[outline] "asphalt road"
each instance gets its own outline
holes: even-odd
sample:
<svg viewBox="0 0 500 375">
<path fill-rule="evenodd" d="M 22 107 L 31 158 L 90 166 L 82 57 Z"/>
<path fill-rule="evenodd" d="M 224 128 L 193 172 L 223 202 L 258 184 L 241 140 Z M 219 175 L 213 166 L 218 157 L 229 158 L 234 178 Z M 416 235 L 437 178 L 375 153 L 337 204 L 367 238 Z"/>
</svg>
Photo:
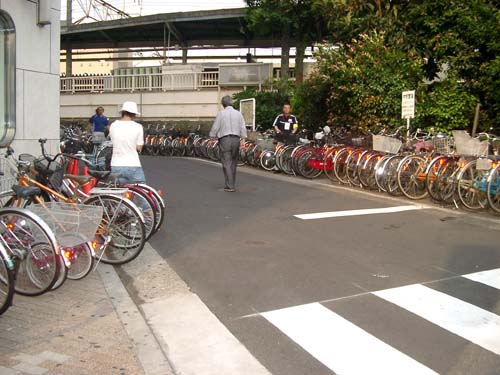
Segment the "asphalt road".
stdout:
<svg viewBox="0 0 500 375">
<path fill-rule="evenodd" d="M 276 375 L 427 373 L 454 374 L 500 374 L 500 279 L 497 270 L 484 275 L 481 271 L 500 269 L 500 224 L 493 219 L 481 220 L 454 212 L 426 208 L 401 212 L 305 220 L 298 219 L 293 215 L 346 210 L 375 209 L 409 205 L 410 203 L 328 187 L 295 178 L 249 169 L 239 169 L 237 193 L 224 193 L 221 167 L 208 162 L 188 159 L 143 157 L 143 164 L 149 184 L 164 189 L 167 206 L 167 217 L 164 230 L 153 237 L 151 243 L 209 308 L 270 372 Z"/>
</svg>

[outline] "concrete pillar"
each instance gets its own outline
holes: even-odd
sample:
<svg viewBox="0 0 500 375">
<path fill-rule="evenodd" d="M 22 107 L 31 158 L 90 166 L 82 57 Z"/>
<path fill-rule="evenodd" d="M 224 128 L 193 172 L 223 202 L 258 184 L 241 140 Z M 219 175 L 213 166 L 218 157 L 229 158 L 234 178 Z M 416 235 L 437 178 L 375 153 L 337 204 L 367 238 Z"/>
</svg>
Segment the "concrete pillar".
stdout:
<svg viewBox="0 0 500 375">
<path fill-rule="evenodd" d="M 188 48 L 183 48 L 182 51 L 182 64 L 187 64 L 188 56 Z"/>
<path fill-rule="evenodd" d="M 73 49 L 69 48 L 67 49 L 66 50 L 66 77 L 68 77 L 72 76 L 72 50 Z"/>
</svg>

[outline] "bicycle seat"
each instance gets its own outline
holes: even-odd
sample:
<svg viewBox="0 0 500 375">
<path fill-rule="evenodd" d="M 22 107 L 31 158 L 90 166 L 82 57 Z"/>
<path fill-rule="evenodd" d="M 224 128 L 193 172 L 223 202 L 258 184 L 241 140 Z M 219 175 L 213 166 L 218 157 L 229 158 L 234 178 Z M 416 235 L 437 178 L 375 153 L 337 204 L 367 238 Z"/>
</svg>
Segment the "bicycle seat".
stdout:
<svg viewBox="0 0 500 375">
<path fill-rule="evenodd" d="M 40 188 L 39 188 L 35 186 L 26 186 L 14 185 L 13 187 L 12 185 L 12 189 L 17 198 L 27 198 L 39 195 L 41 192 Z"/>
<path fill-rule="evenodd" d="M 76 183 L 81 186 L 86 184 L 90 182 L 92 180 L 92 176 L 82 176 L 69 174 L 65 174 L 64 177 L 65 178 L 70 180 Z"/>
<path fill-rule="evenodd" d="M 88 171 L 89 175 L 94 177 L 100 180 L 107 178 L 111 173 L 111 171 L 102 171 L 90 169 Z"/>
</svg>

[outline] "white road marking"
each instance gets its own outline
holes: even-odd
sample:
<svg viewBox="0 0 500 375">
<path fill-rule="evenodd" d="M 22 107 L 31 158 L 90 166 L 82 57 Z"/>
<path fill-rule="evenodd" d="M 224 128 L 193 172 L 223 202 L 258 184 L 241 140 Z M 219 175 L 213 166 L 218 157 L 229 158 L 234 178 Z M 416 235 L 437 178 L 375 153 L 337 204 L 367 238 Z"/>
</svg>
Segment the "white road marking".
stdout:
<svg viewBox="0 0 500 375">
<path fill-rule="evenodd" d="M 462 277 L 493 287 L 500 290 L 500 268 L 496 269 L 469 274 Z"/>
<path fill-rule="evenodd" d="M 428 206 L 420 205 L 407 205 L 405 206 L 401 206 L 381 208 L 367 209 L 351 210 L 337 211 L 316 213 L 306 214 L 294 215 L 295 217 L 303 220 L 307 220 L 329 218 L 340 217 L 365 215 L 380 214 L 392 213 L 423 209 L 428 208 Z"/>
<path fill-rule="evenodd" d="M 419 284 L 406 286 L 375 292 L 373 294 L 411 312 L 447 330 L 499 355 L 500 355 L 500 317 L 497 315 L 469 303 Z"/>
<path fill-rule="evenodd" d="M 261 315 L 327 367 L 339 375 L 380 374 L 388 375 L 433 374 L 437 373 L 403 353 L 380 340 L 344 318 L 318 303 L 303 305 L 264 313 Z"/>
</svg>

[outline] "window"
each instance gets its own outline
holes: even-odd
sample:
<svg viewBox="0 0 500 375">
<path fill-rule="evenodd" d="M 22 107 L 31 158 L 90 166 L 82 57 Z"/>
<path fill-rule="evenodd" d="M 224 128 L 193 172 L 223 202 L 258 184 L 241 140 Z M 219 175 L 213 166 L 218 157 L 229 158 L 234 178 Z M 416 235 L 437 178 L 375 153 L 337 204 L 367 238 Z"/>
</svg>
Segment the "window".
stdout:
<svg viewBox="0 0 500 375">
<path fill-rule="evenodd" d="M 5 12 L 0 10 L 0 99 L 0 147 L 4 147 L 9 144 L 13 140 L 15 133 L 15 112 L 16 108 L 15 55 L 15 33 L 14 24 L 10 16 Z"/>
</svg>

